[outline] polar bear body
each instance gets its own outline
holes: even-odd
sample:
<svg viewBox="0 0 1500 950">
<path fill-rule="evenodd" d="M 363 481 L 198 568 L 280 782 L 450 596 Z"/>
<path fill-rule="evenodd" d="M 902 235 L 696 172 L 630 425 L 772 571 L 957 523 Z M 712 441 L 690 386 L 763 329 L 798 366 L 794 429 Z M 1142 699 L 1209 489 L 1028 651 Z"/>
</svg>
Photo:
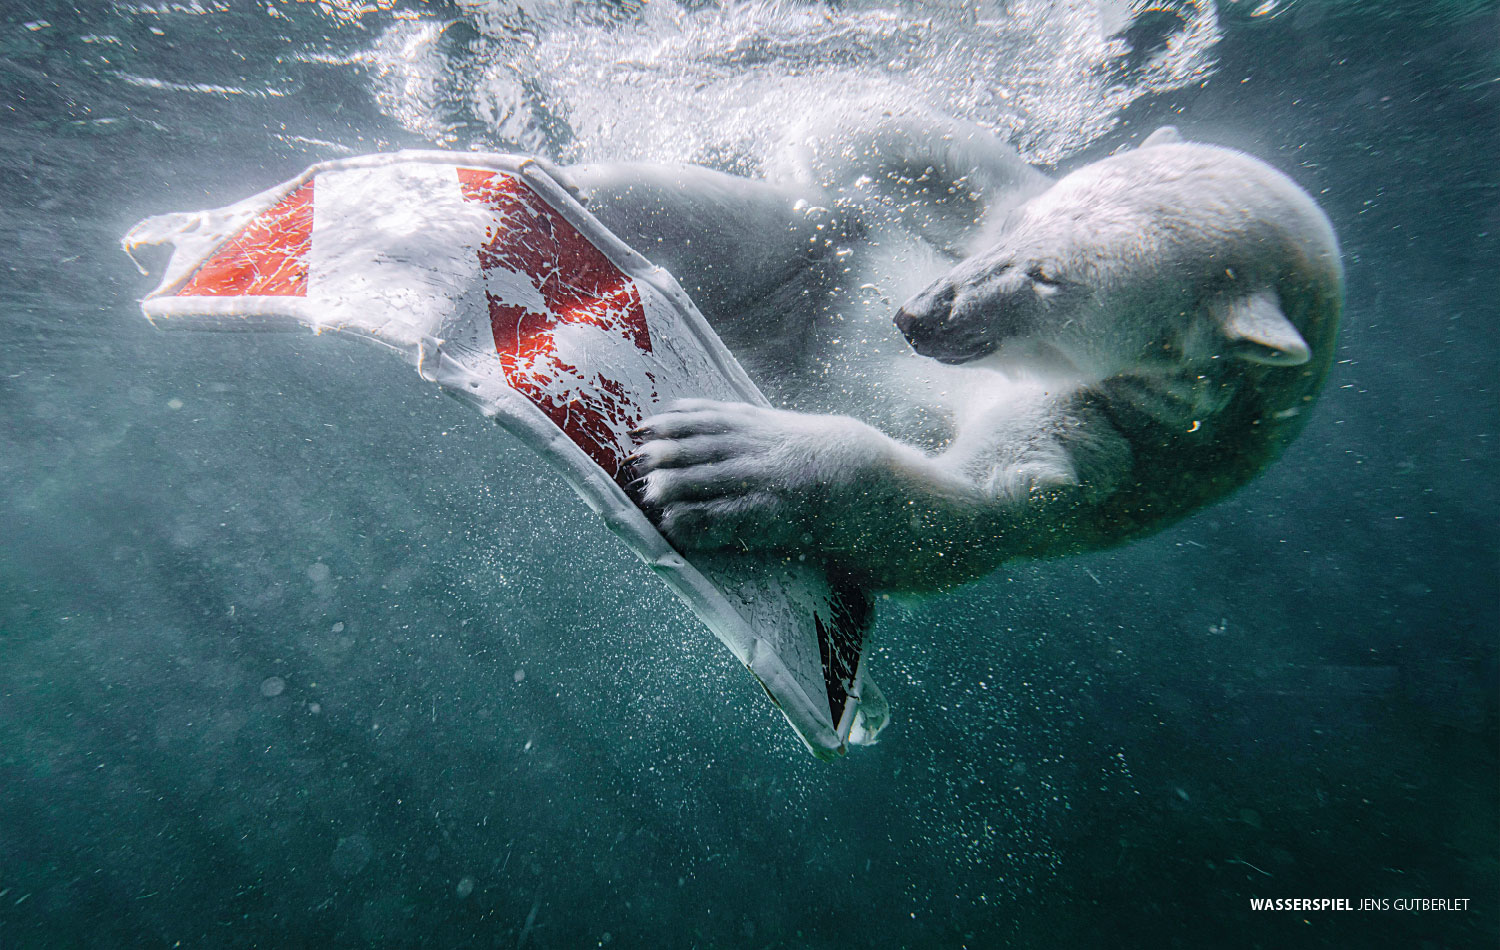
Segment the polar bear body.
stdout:
<svg viewBox="0 0 1500 950">
<path fill-rule="evenodd" d="M 1011 557 L 1055 555 L 1109 546 L 1155 531 L 1236 489 L 1272 460 L 1299 428 L 1328 368 L 1342 294 L 1342 275 L 1333 231 L 1313 200 L 1274 169 L 1236 151 L 1180 142 L 1172 131 L 1050 183 L 985 132 L 950 121 L 886 118 L 803 138 L 768 184 L 691 167 L 577 166 L 565 172 L 606 226 L 675 275 L 779 409 L 688 401 L 646 422 L 638 457 L 640 498 L 682 548 L 746 547 L 817 556 L 861 583 L 883 590 L 929 591 L 982 576 Z"/>
</svg>

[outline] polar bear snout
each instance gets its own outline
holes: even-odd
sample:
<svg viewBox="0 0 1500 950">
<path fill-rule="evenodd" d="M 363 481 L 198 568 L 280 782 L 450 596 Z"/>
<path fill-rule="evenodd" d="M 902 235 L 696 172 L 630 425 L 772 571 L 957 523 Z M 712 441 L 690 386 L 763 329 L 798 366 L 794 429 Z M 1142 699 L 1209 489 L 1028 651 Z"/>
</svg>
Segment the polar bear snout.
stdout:
<svg viewBox="0 0 1500 950">
<path fill-rule="evenodd" d="M 918 354 L 951 364 L 964 363 L 988 354 L 995 349 L 995 343 L 982 321 L 965 320 L 956 304 L 959 289 L 951 280 L 944 279 L 915 296 L 900 308 L 894 318 L 895 324 Z"/>
<path fill-rule="evenodd" d="M 913 297 L 901 306 L 893 319 L 897 327 L 916 350 L 927 355 L 924 348 L 939 334 L 951 315 L 952 307 L 956 294 L 956 286 L 946 281 L 940 281 Z"/>
</svg>

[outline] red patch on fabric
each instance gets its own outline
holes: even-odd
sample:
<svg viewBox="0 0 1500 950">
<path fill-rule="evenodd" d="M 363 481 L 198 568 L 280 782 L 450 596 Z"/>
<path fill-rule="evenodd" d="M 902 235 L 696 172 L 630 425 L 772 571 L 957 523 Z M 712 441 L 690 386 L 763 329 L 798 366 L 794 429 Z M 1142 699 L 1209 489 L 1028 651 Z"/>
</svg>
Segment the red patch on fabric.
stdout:
<svg viewBox="0 0 1500 950">
<path fill-rule="evenodd" d="M 307 296 L 308 261 L 313 227 L 313 181 L 309 181 L 256 217 L 198 268 L 186 284 L 176 292 L 176 296 Z"/>
<path fill-rule="evenodd" d="M 614 264 L 580 232 L 517 177 L 485 170 L 462 168 L 456 169 L 464 198 L 486 205 L 499 219 L 498 226 L 488 228 L 478 252 L 481 272 L 502 271 L 525 275 L 542 298 L 547 312 L 537 312 L 486 291 L 493 338 L 509 385 L 532 402 L 612 477 L 621 484 L 627 447 L 620 435 L 639 424 L 643 413 L 619 381 L 596 374 L 592 380 L 581 380 L 579 369 L 562 361 L 555 349 L 554 332 L 563 325 L 590 325 L 621 336 L 646 353 L 652 349 L 641 298 L 634 281 Z"/>
</svg>

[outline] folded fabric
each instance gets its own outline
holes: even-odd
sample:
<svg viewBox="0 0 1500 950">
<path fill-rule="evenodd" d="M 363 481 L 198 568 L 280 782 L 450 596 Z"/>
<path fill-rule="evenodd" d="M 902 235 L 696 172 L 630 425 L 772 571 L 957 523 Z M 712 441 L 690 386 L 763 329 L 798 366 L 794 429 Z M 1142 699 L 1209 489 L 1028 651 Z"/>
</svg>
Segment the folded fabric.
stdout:
<svg viewBox="0 0 1500 950">
<path fill-rule="evenodd" d="M 652 265 L 610 233 L 536 162 L 518 156 L 420 151 L 368 156 L 316 165 L 297 178 L 225 209 L 150 217 L 125 235 L 125 249 L 169 243 L 173 252 L 160 286 L 142 301 L 143 312 L 158 327 L 274 329 L 298 325 L 347 333 L 385 345 L 415 363 L 420 374 L 487 415 L 553 464 L 605 523 L 671 588 L 754 675 L 808 748 L 823 759 L 841 754 L 847 742 L 870 742 L 888 718 L 885 703 L 863 672 L 862 654 L 874 615 L 869 595 L 798 559 L 748 554 L 683 555 L 671 547 L 627 493 L 633 427 L 678 398 L 696 397 L 763 404 L 767 402 L 670 274 Z"/>
</svg>

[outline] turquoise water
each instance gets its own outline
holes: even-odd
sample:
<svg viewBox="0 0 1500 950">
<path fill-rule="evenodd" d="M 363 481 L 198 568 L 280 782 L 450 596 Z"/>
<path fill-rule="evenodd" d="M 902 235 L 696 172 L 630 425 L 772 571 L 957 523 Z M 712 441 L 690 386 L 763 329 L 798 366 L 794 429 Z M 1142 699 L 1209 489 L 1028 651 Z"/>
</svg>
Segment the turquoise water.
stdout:
<svg viewBox="0 0 1500 950">
<path fill-rule="evenodd" d="M 147 2 L 27 5 L 0 16 L 1 189 L 0 506 L 0 946 L 1076 947 L 1491 947 L 1498 933 L 1496 477 L 1500 30 L 1494 3 L 1203 3 L 892 6 Z M 790 118 L 857 95 L 929 102 L 991 127 L 1045 167 L 1067 170 L 1163 124 L 1264 157 L 1320 199 L 1343 240 L 1350 287 L 1337 364 L 1307 431 L 1278 464 L 1239 495 L 1154 538 L 1115 552 L 1016 567 L 950 594 L 883 612 L 872 662 L 896 717 L 881 743 L 827 766 L 806 755 L 734 661 L 528 452 L 373 349 L 330 338 L 163 333 L 142 320 L 135 302 L 151 285 L 118 250 L 119 235 L 145 215 L 226 204 L 336 156 L 426 145 L 541 151 L 563 160 L 690 159 L 750 174 Z M 1253 913 L 1250 897 L 1469 898 L 1464 912 Z"/>
</svg>

